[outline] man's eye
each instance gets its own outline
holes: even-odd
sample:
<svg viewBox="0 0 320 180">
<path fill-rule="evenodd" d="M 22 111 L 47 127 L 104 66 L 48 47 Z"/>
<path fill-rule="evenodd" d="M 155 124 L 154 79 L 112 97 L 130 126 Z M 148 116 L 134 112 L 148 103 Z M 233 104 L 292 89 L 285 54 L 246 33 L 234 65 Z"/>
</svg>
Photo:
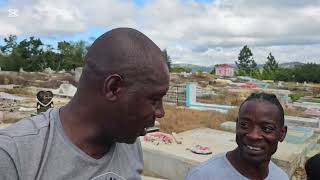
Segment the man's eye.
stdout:
<svg viewBox="0 0 320 180">
<path fill-rule="evenodd" d="M 263 128 L 263 131 L 267 133 L 270 133 L 274 131 L 274 128 L 272 127 L 267 126 Z"/>
<path fill-rule="evenodd" d="M 239 123 L 241 128 L 248 128 L 248 126 L 249 128 L 248 123 L 244 122 L 241 122 Z"/>
</svg>

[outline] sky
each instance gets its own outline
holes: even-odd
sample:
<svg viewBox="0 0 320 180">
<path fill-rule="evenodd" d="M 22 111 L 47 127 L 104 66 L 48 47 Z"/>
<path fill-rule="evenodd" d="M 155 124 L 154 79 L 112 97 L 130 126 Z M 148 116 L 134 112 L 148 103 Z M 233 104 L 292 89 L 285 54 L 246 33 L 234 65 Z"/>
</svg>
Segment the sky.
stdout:
<svg viewBox="0 0 320 180">
<path fill-rule="evenodd" d="M 151 39 L 162 49 L 167 49 L 173 63 L 184 63 L 208 66 L 223 63 L 233 64 L 236 60 L 242 47 L 247 44 L 254 56 L 255 61 L 260 64 L 264 63 L 269 53 L 273 54 L 277 61 L 281 63 L 294 61 L 320 63 L 320 0 L 194 0 L 88 0 L 0 0 L 0 45 L 4 44 L 3 39 L 11 34 L 17 35 L 19 41 L 32 36 L 40 38 L 45 44 L 55 45 L 60 41 L 73 41 L 84 40 L 90 43 L 105 32 L 118 27 L 130 27 L 138 30 L 145 34 Z"/>
</svg>

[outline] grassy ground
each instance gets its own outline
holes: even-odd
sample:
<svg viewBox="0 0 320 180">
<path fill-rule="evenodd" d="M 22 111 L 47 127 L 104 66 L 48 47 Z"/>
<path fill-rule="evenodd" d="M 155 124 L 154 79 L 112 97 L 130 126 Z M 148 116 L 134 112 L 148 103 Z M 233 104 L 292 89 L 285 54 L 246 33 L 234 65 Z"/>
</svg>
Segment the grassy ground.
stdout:
<svg viewBox="0 0 320 180">
<path fill-rule="evenodd" d="M 219 126 L 222 122 L 235 120 L 236 114 L 237 114 L 237 110 L 233 110 L 226 114 L 220 112 L 212 111 L 203 111 L 185 108 L 186 107 L 178 107 L 169 105 L 165 105 L 165 110 L 166 114 L 165 117 L 160 120 L 160 130 L 163 132 L 169 133 L 176 132 L 180 132 L 196 128 L 202 127 L 206 127 L 210 128 L 219 129 Z"/>
</svg>

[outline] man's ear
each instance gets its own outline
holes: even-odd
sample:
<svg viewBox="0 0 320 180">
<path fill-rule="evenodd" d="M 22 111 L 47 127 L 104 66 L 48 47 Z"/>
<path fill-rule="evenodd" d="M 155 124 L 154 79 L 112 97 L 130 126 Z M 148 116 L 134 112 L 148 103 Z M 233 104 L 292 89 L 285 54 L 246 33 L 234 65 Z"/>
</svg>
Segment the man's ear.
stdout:
<svg viewBox="0 0 320 180">
<path fill-rule="evenodd" d="M 279 141 L 281 142 L 285 139 L 287 131 L 287 126 L 284 125 L 281 129 L 280 132 L 280 137 Z"/>
<path fill-rule="evenodd" d="M 104 97 L 110 101 L 114 101 L 117 100 L 118 96 L 121 91 L 123 87 L 123 79 L 120 75 L 116 74 L 112 74 L 105 79 L 103 89 L 103 93 Z"/>
</svg>

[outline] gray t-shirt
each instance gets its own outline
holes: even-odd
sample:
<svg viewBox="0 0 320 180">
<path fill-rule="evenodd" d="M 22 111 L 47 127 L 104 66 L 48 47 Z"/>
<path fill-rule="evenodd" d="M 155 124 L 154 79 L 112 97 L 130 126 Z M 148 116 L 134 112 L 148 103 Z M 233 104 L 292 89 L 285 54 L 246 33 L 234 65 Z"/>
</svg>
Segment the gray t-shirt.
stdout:
<svg viewBox="0 0 320 180">
<path fill-rule="evenodd" d="M 49 180 L 104 180 L 108 179 L 117 180 L 140 180 L 143 167 L 143 161 L 141 145 L 139 139 L 133 144 L 116 143 L 105 156 L 99 159 L 94 159 L 75 146 L 64 133 L 59 116 L 59 109 L 50 109 L 45 113 L 29 118 L 24 119 L 3 130 L 0 130 L 0 180 L 38 180 L 42 179 Z"/>
<path fill-rule="evenodd" d="M 247 178 L 242 175 L 233 167 L 229 161 L 226 156 L 226 153 L 222 153 L 217 155 L 202 163 L 196 167 L 192 169 L 186 177 L 185 180 L 248 180 L 248 178 Z M 270 160 L 269 167 L 269 173 L 267 177 L 264 179 L 269 180 L 289 180 L 289 179 L 286 173 L 278 167 L 271 161 Z"/>
</svg>

